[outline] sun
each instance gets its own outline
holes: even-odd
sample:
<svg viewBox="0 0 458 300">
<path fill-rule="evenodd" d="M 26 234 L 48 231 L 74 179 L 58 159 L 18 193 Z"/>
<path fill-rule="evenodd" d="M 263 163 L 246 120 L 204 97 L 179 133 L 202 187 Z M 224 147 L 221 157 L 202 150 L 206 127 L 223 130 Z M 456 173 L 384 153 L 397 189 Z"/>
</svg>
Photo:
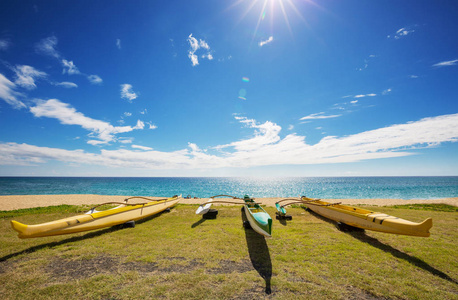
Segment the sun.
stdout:
<svg viewBox="0 0 458 300">
<path fill-rule="evenodd" d="M 253 34 L 254 39 L 257 35 L 259 28 L 263 22 L 270 21 L 270 26 L 271 34 L 273 34 L 274 28 L 274 22 L 277 22 L 278 15 L 281 15 L 281 19 L 283 19 L 290 34 L 293 36 L 293 31 L 290 22 L 291 16 L 297 17 L 307 24 L 307 22 L 297 5 L 303 6 L 304 3 L 312 4 L 315 6 L 319 6 L 312 0 L 239 0 L 230 6 L 230 8 L 241 5 L 246 6 L 239 20 L 245 19 L 248 14 L 254 10 L 258 10 L 257 22 Z"/>
</svg>

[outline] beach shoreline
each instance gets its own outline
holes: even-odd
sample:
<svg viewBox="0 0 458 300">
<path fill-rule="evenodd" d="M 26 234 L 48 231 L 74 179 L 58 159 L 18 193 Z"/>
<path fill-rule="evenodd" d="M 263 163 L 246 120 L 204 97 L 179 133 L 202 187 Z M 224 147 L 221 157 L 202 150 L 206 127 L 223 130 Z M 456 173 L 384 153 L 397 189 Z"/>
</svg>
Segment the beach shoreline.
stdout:
<svg viewBox="0 0 458 300">
<path fill-rule="evenodd" d="M 7 211 L 30 208 L 63 205 L 95 205 L 107 202 L 121 202 L 130 196 L 97 195 L 91 194 L 69 194 L 67 195 L 12 195 L 0 196 L 0 211 Z M 360 205 L 383 206 L 418 204 L 445 204 L 454 206 L 458 206 L 458 197 L 425 200 L 417 199 L 408 200 L 400 199 L 322 199 L 328 202 L 340 202 L 347 205 Z M 255 201 L 267 206 L 275 206 L 275 202 L 285 198 L 279 197 L 274 197 L 270 198 L 256 198 Z M 209 198 L 200 198 L 196 199 L 183 199 L 178 203 L 183 204 L 201 204 L 207 201 Z M 146 200 L 140 199 L 131 199 L 128 203 L 144 202 Z M 161 199 L 167 197 L 147 197 L 154 199 Z"/>
</svg>

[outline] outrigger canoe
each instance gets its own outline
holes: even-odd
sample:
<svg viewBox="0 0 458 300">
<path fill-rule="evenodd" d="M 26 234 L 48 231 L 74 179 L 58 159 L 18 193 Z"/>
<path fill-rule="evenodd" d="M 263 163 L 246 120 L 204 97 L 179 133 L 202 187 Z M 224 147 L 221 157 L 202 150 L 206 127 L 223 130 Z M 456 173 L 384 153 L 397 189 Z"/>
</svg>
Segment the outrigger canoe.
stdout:
<svg viewBox="0 0 458 300">
<path fill-rule="evenodd" d="M 196 214 L 203 215 L 209 211 L 212 204 L 215 203 L 220 203 L 239 204 L 243 205 L 243 209 L 250 225 L 253 230 L 258 233 L 266 237 L 271 237 L 272 231 L 272 220 L 270 216 L 259 204 L 254 201 L 254 198 L 250 198 L 249 196 L 245 195 L 243 199 L 232 196 L 226 195 L 218 195 L 212 197 L 205 203 L 200 205 L 198 209 L 196 210 Z M 243 202 L 230 201 L 220 200 L 213 200 L 217 197 L 229 197 L 235 200 L 242 200 Z"/>
<path fill-rule="evenodd" d="M 375 231 L 403 235 L 425 237 L 429 237 L 433 219 L 429 218 L 420 223 L 416 223 L 379 212 L 370 211 L 362 208 L 344 205 L 340 203 L 330 203 L 317 199 L 308 198 L 304 196 L 299 199 L 284 199 L 276 203 L 277 214 L 285 216 L 286 212 L 284 207 L 293 204 L 302 204 L 312 211 L 324 217 L 353 227 Z M 283 205 L 279 205 L 282 202 L 288 203 Z"/>
<path fill-rule="evenodd" d="M 45 223 L 34 225 L 28 225 L 12 220 L 11 222 L 12 228 L 18 232 L 18 238 L 32 238 L 75 233 L 93 230 L 123 224 L 132 221 L 136 221 L 153 215 L 163 211 L 173 206 L 179 202 L 181 196 L 174 196 L 170 198 L 155 200 L 143 197 L 133 197 L 125 199 L 124 202 L 109 202 L 98 205 L 94 207 L 85 214 Z M 96 208 L 106 204 L 120 204 L 119 206 L 103 211 L 97 211 Z M 131 204 L 127 201 L 135 198 L 141 198 L 149 202 Z"/>
</svg>

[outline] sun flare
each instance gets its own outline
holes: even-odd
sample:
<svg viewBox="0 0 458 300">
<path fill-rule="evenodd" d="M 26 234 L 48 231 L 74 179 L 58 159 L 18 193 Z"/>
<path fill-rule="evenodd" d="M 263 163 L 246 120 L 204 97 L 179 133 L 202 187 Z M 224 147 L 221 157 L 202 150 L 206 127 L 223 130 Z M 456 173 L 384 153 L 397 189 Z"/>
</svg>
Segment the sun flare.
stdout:
<svg viewBox="0 0 458 300">
<path fill-rule="evenodd" d="M 276 25 L 273 23 L 279 22 L 279 18 L 284 22 L 290 35 L 293 36 L 293 30 L 291 24 L 291 20 L 294 18 L 298 18 L 303 22 L 307 23 L 306 19 L 301 11 L 305 3 L 317 6 L 315 2 L 311 0 L 237 0 L 230 8 L 240 5 L 246 6 L 239 20 L 245 19 L 250 13 L 257 14 L 257 22 L 253 32 L 253 39 L 258 37 L 258 32 L 263 23 L 268 22 L 265 27 L 269 27 L 269 33 L 271 37 L 274 33 Z M 280 15 L 281 17 L 276 17 Z"/>
</svg>

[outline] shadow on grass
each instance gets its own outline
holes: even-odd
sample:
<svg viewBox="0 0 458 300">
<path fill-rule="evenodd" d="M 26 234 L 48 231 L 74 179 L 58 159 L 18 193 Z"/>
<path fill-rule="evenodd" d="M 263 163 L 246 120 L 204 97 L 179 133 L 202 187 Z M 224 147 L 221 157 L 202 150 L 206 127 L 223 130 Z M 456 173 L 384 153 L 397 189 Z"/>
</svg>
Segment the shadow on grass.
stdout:
<svg viewBox="0 0 458 300">
<path fill-rule="evenodd" d="M 265 237 L 259 234 L 253 230 L 245 228 L 245 234 L 249 253 L 250 259 L 254 268 L 265 281 L 266 284 L 265 291 L 266 294 L 271 294 L 272 263 L 268 247 L 265 240 Z M 244 210 L 241 212 L 243 222 L 248 221 L 246 216 Z"/>
<path fill-rule="evenodd" d="M 279 220 L 279 223 L 284 226 L 287 226 L 287 222 L 286 219 L 282 218 L 277 219 L 279 218 L 276 219 Z"/>
<path fill-rule="evenodd" d="M 420 259 L 416 257 L 412 256 L 381 242 L 377 239 L 366 235 L 365 231 L 356 227 L 354 231 L 350 230 L 348 226 L 344 232 L 361 241 L 390 254 L 397 258 L 402 259 L 410 263 L 415 266 L 420 268 L 434 275 L 453 283 L 458 284 L 458 281 L 452 278 L 443 272 L 431 266 L 427 263 Z M 314 216 L 326 222 L 334 225 L 340 230 L 338 223 L 332 220 L 325 218 L 318 214 L 308 209 L 304 208 L 306 210 Z"/>
<path fill-rule="evenodd" d="M 109 228 L 96 230 L 97 231 L 92 231 L 81 236 L 76 236 L 72 237 L 59 241 L 52 242 L 39 245 L 33 246 L 27 249 L 7 255 L 3 257 L 0 257 L 0 262 L 6 261 L 14 257 L 24 254 L 31 253 L 47 248 L 51 248 L 62 245 L 67 243 L 76 242 L 84 240 L 93 238 L 104 235 L 104 234 L 114 232 L 123 229 L 123 224 L 119 224 Z M 163 211 L 159 213 L 137 221 L 136 220 L 135 224 L 141 224 L 148 221 L 156 218 L 168 211 Z"/>
<path fill-rule="evenodd" d="M 458 281 L 452 278 L 443 272 L 433 267 L 419 258 L 409 255 L 392 247 L 381 242 L 378 239 L 368 236 L 363 232 L 351 232 L 351 231 L 346 234 L 348 234 L 359 240 L 390 254 L 397 258 L 402 259 L 410 263 L 415 266 L 420 268 L 434 275 L 453 283 L 458 284 Z"/>
<path fill-rule="evenodd" d="M 203 218 L 202 218 L 200 219 L 196 222 L 191 225 L 191 228 L 194 228 L 198 226 L 207 220 Z"/>
</svg>

